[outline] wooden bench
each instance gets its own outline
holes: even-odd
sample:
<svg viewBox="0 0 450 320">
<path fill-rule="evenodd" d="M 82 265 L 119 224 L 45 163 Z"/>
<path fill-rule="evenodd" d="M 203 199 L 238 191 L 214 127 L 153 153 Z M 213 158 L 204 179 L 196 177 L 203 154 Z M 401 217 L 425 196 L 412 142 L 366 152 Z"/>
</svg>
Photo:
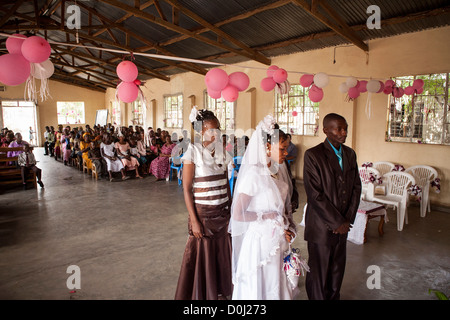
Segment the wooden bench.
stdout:
<svg viewBox="0 0 450 320">
<path fill-rule="evenodd" d="M 11 151 L 21 151 L 24 149 L 21 147 L 16 147 L 12 148 L 6 147 L 0 147 L 0 188 L 5 188 L 8 186 L 22 185 L 21 168 L 17 165 L 18 157 L 8 157 L 7 153 Z M 36 175 L 33 171 L 29 170 L 26 178 L 26 182 L 31 182 L 36 189 L 37 185 Z"/>
</svg>

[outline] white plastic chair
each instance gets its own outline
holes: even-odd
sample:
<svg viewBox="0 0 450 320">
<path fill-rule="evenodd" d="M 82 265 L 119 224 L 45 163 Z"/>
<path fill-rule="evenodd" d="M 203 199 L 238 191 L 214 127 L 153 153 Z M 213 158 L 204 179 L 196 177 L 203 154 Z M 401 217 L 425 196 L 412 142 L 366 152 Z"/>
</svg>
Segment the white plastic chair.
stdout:
<svg viewBox="0 0 450 320">
<path fill-rule="evenodd" d="M 380 172 L 381 176 L 385 176 L 383 175 L 385 174 L 392 171 L 392 170 L 395 166 L 395 164 L 387 161 L 380 161 L 378 162 L 374 162 L 373 164 L 373 168 L 377 169 Z"/>
<path fill-rule="evenodd" d="M 370 178 L 370 172 L 377 179 L 381 177 L 380 172 L 376 169 L 372 167 L 359 167 L 359 175 L 361 180 L 362 190 L 361 195 L 361 199 L 365 200 L 368 189 L 369 184 L 371 183 Z M 370 198 L 366 200 L 370 200 Z"/>
<path fill-rule="evenodd" d="M 411 174 L 404 172 L 389 172 L 384 175 L 384 178 L 387 182 L 387 191 L 385 196 L 376 195 L 373 197 L 373 201 L 393 206 L 397 208 L 397 228 L 399 232 L 403 230 L 404 223 L 408 224 L 408 219 L 407 206 L 409 202 L 409 195 L 408 188 L 416 183 L 414 178 Z"/>
<path fill-rule="evenodd" d="M 428 207 L 428 212 L 431 212 L 429 196 L 430 185 L 431 181 L 432 181 L 438 177 L 437 171 L 433 168 L 429 166 L 425 165 L 417 165 L 408 168 L 404 171 L 411 174 L 416 180 L 416 184 L 420 187 L 422 191 L 422 195 L 420 203 L 420 216 L 425 218 L 427 209 Z"/>
</svg>

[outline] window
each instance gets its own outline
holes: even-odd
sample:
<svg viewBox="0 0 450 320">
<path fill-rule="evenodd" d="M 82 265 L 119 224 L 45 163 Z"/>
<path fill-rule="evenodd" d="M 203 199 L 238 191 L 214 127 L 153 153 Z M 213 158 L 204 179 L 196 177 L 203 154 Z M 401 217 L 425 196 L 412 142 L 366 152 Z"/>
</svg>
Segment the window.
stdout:
<svg viewBox="0 0 450 320">
<path fill-rule="evenodd" d="M 80 124 L 85 123 L 85 111 L 84 102 L 65 102 L 57 101 L 57 108 L 58 124 Z"/>
<path fill-rule="evenodd" d="M 308 96 L 308 89 L 298 84 L 291 86 L 288 94 L 281 94 L 275 93 L 275 110 L 276 120 L 280 127 L 280 129 L 288 133 L 296 135 L 318 136 L 319 120 L 319 103 L 315 103 L 310 100 Z"/>
<path fill-rule="evenodd" d="M 420 94 L 408 95 L 404 95 L 400 98 L 395 98 L 390 94 L 389 103 L 386 140 L 391 141 L 450 145 L 450 119 L 448 99 L 449 93 L 449 73 L 436 74 L 413 76 L 408 76 L 393 78 L 397 86 L 404 88 L 412 85 L 415 79 L 424 79 L 424 91 Z"/>
<path fill-rule="evenodd" d="M 134 126 L 143 126 L 143 110 L 142 103 L 140 99 L 136 100 L 132 103 L 133 108 L 132 113 L 132 120 L 131 120 Z"/>
<path fill-rule="evenodd" d="M 34 102 L 30 101 L 2 100 L 0 103 L 0 122 L 1 128 L 7 127 L 7 128 L 15 133 L 21 133 L 24 140 L 34 145 L 39 145 L 39 136 L 37 133 L 38 130 L 36 118 L 36 106 Z M 33 133 L 30 135 L 30 126 Z"/>
<path fill-rule="evenodd" d="M 220 130 L 224 131 L 229 130 L 233 130 L 235 122 L 235 114 L 236 102 L 228 102 L 221 98 L 217 99 L 213 99 L 208 95 L 206 89 L 204 92 L 204 105 L 207 110 L 214 112 L 220 123 Z"/>
<path fill-rule="evenodd" d="M 181 94 L 176 94 L 174 95 L 168 95 L 164 96 L 164 122 L 166 128 L 183 128 L 183 98 Z"/>
<path fill-rule="evenodd" d="M 111 119 L 112 124 L 115 126 L 120 126 L 121 124 L 121 117 L 120 102 L 116 101 L 112 102 L 110 102 L 112 106 Z"/>
</svg>

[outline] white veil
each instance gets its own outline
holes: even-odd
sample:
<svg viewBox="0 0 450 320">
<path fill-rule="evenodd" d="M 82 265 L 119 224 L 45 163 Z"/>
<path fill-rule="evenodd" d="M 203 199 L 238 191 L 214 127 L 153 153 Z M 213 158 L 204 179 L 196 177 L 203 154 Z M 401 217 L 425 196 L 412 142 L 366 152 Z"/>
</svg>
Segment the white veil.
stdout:
<svg viewBox="0 0 450 320">
<path fill-rule="evenodd" d="M 287 191 L 288 196 L 283 198 L 277 185 L 271 175 L 278 173 L 279 165 L 277 162 L 271 161 L 267 154 L 266 145 L 268 144 L 265 138 L 269 133 L 272 138 L 272 144 L 274 139 L 278 139 L 278 134 L 276 134 L 274 127 L 275 122 L 272 116 L 268 115 L 259 123 L 250 140 L 243 158 L 234 190 L 229 227 L 229 231 L 232 237 L 233 251 L 232 261 L 233 281 L 235 281 L 238 260 L 241 248 L 248 229 L 252 223 L 266 223 L 271 222 L 281 226 L 285 225 L 283 218 L 286 205 L 290 205 L 290 195 Z M 264 235 L 263 247 L 261 253 L 258 257 L 259 261 L 253 262 L 257 265 L 263 265 L 269 260 L 271 255 L 275 254 L 279 246 L 279 237 L 273 235 Z"/>
</svg>

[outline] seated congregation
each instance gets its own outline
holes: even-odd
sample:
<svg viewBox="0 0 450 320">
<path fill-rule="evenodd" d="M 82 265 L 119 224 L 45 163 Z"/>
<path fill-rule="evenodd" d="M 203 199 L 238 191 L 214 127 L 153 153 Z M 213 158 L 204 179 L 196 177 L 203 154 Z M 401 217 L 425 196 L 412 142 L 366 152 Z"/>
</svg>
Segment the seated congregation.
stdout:
<svg viewBox="0 0 450 320">
<path fill-rule="evenodd" d="M 156 181 L 167 180 L 171 177 L 171 165 L 180 166 L 179 158 L 188 148 L 190 141 L 186 129 L 179 138 L 176 132 L 171 133 L 158 127 L 156 131 L 150 126 L 146 133 L 141 126 L 115 127 L 109 124 L 105 126 L 98 126 L 72 127 L 59 125 L 57 131 L 51 126 L 47 126 L 45 133 L 44 154 L 61 161 L 66 165 L 70 165 L 84 172 L 91 173 L 97 178 L 103 178 L 112 181 L 129 179 L 133 177 L 141 179 L 146 176 L 154 176 Z M 245 147 L 248 142 L 248 137 L 237 138 L 233 135 L 222 134 L 223 146 L 230 156 L 242 156 L 245 151 Z M 229 169 L 231 173 L 233 164 L 231 164 Z M 177 160 L 172 162 L 173 157 Z"/>
</svg>

